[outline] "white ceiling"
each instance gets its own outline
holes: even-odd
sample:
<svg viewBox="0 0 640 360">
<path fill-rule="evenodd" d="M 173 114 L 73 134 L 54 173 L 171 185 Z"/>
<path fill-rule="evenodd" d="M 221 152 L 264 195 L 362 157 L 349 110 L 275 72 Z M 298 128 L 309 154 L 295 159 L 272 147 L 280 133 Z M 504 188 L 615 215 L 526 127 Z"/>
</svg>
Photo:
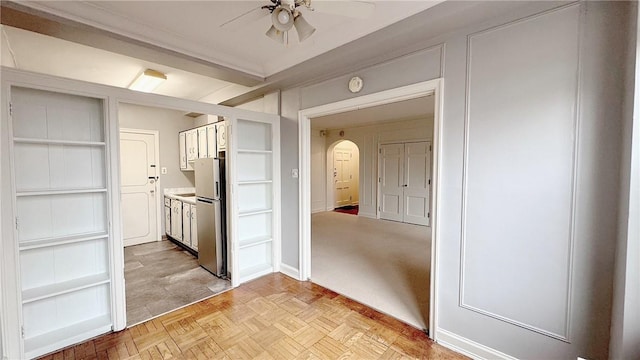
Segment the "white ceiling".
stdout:
<svg viewBox="0 0 640 360">
<path fill-rule="evenodd" d="M 3 42 L 11 51 L 3 51 L 2 65 L 40 73 L 113 86 L 127 88 L 136 77 L 147 68 L 163 72 L 167 75 L 167 80 L 156 89 L 153 93 L 175 97 L 217 103 L 246 92 L 251 88 L 236 84 L 142 60 L 32 32 L 7 26 L 0 26 L 2 30 Z"/>
<path fill-rule="evenodd" d="M 367 1 L 375 4 L 373 13 L 365 19 L 361 19 L 302 9 L 305 19 L 318 30 L 306 41 L 298 44 L 296 35 L 290 37 L 294 40 L 286 47 L 270 39 L 264 35 L 270 25 L 270 18 L 266 16 L 246 26 L 236 30 L 219 27 L 224 23 L 245 12 L 270 3 L 265 1 L 34 1 L 19 2 L 20 4 L 137 40 L 185 54 L 247 73 L 264 78 L 285 70 L 314 57 L 385 27 L 442 2 L 442 0 L 408 1 L 397 0 Z M 312 0 L 320 8 L 330 6 L 327 0 Z M 333 0 L 334 2 L 343 3 L 348 0 Z"/>
<path fill-rule="evenodd" d="M 388 104 L 370 107 L 311 119 L 311 124 L 314 129 L 340 129 L 381 123 L 386 122 L 392 122 L 433 117 L 434 113 L 434 96 L 427 96 L 414 99 L 396 102 Z"/>
</svg>

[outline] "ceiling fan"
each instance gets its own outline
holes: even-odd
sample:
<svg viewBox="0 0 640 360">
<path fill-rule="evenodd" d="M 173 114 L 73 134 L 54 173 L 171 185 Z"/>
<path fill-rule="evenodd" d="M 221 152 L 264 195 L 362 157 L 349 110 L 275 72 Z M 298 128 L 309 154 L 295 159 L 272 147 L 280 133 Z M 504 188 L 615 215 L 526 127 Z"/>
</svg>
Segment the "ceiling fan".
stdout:
<svg viewBox="0 0 640 360">
<path fill-rule="evenodd" d="M 269 38 L 286 45 L 289 41 L 288 31 L 295 27 L 300 42 L 304 41 L 317 30 L 304 19 L 301 9 L 341 15 L 356 18 L 368 18 L 373 12 L 376 6 L 372 2 L 344 0 L 340 1 L 321 1 L 315 2 L 311 5 L 311 0 L 270 0 L 271 4 L 258 7 L 242 14 L 220 25 L 221 28 L 238 28 L 244 25 L 270 15 L 272 24 L 265 34 Z"/>
</svg>

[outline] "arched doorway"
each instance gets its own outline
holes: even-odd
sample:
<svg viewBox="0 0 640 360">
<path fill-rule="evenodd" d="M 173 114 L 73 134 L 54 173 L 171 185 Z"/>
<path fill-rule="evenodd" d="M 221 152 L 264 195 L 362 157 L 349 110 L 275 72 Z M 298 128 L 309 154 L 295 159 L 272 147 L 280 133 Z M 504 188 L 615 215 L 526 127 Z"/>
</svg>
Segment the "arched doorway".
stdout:
<svg viewBox="0 0 640 360">
<path fill-rule="evenodd" d="M 360 152 L 357 144 L 349 140 L 339 140 L 330 145 L 327 150 L 327 196 L 326 201 L 328 209 L 341 210 L 344 212 L 357 214 L 357 209 L 359 201 L 359 176 Z"/>
</svg>

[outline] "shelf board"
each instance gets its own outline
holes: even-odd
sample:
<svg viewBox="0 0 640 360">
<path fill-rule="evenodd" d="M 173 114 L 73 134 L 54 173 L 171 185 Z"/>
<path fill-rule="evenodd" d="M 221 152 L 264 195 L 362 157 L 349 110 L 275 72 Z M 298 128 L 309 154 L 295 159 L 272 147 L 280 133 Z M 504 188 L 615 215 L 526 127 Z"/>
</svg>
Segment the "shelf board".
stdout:
<svg viewBox="0 0 640 360">
<path fill-rule="evenodd" d="M 22 302 L 24 304 L 44 299 L 76 291 L 108 283 L 110 282 L 109 274 L 105 273 L 98 274 L 54 284 L 29 289 L 22 291 Z"/>
<path fill-rule="evenodd" d="M 49 190 L 27 191 L 22 191 L 16 192 L 16 197 L 37 196 L 58 195 L 73 194 L 96 193 L 106 193 L 108 189 L 104 188 L 85 188 L 83 189 L 75 189 L 53 190 Z"/>
<path fill-rule="evenodd" d="M 264 263 L 241 270 L 240 271 L 240 283 L 243 283 L 265 275 L 269 274 L 273 272 L 273 265 L 266 263 Z"/>
<path fill-rule="evenodd" d="M 237 149 L 238 153 L 255 154 L 272 154 L 273 151 L 271 150 L 260 150 L 242 149 Z"/>
<path fill-rule="evenodd" d="M 62 245 L 93 240 L 105 238 L 109 236 L 107 232 L 97 232 L 95 233 L 81 234 L 69 236 L 61 237 L 56 237 L 40 239 L 28 240 L 19 242 L 19 250 L 21 251 L 34 249 L 46 247 Z"/>
<path fill-rule="evenodd" d="M 92 141 L 85 141 L 63 140 L 46 139 L 32 138 L 21 138 L 17 137 L 13 139 L 15 143 L 34 144 L 57 145 L 85 146 L 97 146 L 102 147 L 106 146 L 106 142 Z"/>
<path fill-rule="evenodd" d="M 264 236 L 252 238 L 244 240 L 240 240 L 239 245 L 240 249 L 241 249 L 261 244 L 271 242 L 272 240 L 271 234 L 266 236 Z"/>
<path fill-rule="evenodd" d="M 25 354 L 27 358 L 34 358 L 65 347 L 108 332 L 112 330 L 112 323 L 109 315 L 103 315 L 84 321 L 62 328 L 53 330 L 47 333 L 24 339 Z"/>
<path fill-rule="evenodd" d="M 250 180 L 246 181 L 238 181 L 238 185 L 243 185 L 260 184 L 269 184 L 273 183 L 273 180 Z"/>
<path fill-rule="evenodd" d="M 240 212 L 239 215 L 241 217 L 256 215 L 270 213 L 274 210 L 271 209 L 264 209 L 260 210 L 255 210 L 243 212 Z"/>
</svg>

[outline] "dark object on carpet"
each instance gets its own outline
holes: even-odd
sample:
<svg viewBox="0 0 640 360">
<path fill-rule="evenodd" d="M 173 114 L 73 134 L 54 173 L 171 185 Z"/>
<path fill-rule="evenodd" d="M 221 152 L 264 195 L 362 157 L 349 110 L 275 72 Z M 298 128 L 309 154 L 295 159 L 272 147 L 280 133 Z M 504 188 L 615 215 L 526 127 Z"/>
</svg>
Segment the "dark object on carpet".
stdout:
<svg viewBox="0 0 640 360">
<path fill-rule="evenodd" d="M 346 206 L 333 209 L 335 210 L 333 211 L 344 213 L 355 215 L 359 214 L 358 213 L 359 207 L 358 205 L 349 205 L 351 206 Z"/>
</svg>

